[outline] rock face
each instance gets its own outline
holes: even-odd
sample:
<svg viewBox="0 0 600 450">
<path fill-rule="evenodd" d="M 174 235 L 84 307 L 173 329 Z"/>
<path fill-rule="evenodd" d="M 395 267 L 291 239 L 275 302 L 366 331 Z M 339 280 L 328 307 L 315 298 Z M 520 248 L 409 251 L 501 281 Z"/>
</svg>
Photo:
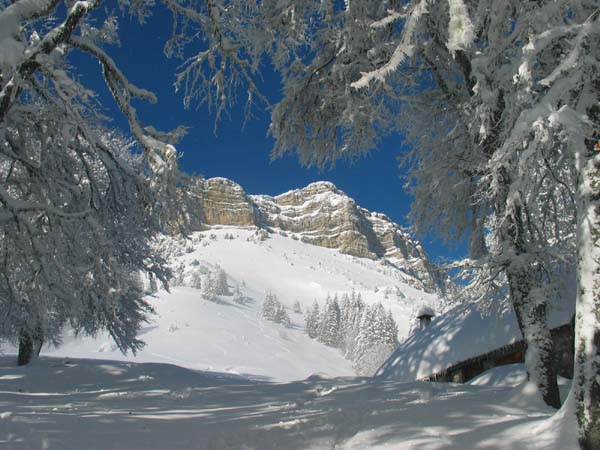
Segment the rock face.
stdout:
<svg viewBox="0 0 600 450">
<path fill-rule="evenodd" d="M 222 178 L 211 178 L 213 179 L 201 180 L 199 186 L 198 197 L 201 207 L 200 211 L 202 223 L 208 225 L 225 225 L 238 226 L 242 227 L 256 225 L 259 223 L 258 212 L 253 202 L 240 186 L 236 183 L 228 179 Z"/>
<path fill-rule="evenodd" d="M 329 248 L 337 248 L 343 253 L 361 257 L 366 257 L 374 259 L 381 255 L 377 238 L 354 200 L 348 197 L 331 183 L 325 182 L 312 183 L 305 188 L 288 192 L 275 197 L 265 196 L 251 196 L 255 203 L 263 213 L 263 222 L 269 226 L 300 235 L 305 242 Z"/>
<path fill-rule="evenodd" d="M 430 291 L 443 291 L 446 283 L 446 278 L 438 268 L 430 262 L 421 245 L 384 214 L 371 212 L 357 205 L 355 201 L 329 182 L 315 182 L 302 189 L 293 190 L 277 196 L 247 195 L 239 184 L 224 178 L 213 178 L 205 180 L 198 180 L 191 190 L 191 197 L 198 204 L 189 203 L 187 208 L 190 223 L 194 229 L 216 225 L 246 227 L 252 226 L 278 229 L 291 234 L 304 242 L 328 248 L 336 248 L 342 253 L 364 258 L 381 260 L 383 264 L 391 264 L 414 278 L 417 287 Z"/>
</svg>

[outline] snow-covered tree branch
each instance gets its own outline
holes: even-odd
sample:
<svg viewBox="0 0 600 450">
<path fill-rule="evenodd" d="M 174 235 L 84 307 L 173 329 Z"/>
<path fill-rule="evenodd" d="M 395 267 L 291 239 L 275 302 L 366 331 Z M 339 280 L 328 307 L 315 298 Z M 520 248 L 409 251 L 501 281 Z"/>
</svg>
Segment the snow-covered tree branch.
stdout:
<svg viewBox="0 0 600 450">
<path fill-rule="evenodd" d="M 106 17 L 101 28 L 93 27 L 99 18 L 88 19 L 101 1 L 78 1 L 61 8 L 61 2 L 20 0 L 0 10 L 0 214 L 0 311 L 0 339 L 19 344 L 19 362 L 24 364 L 39 351 L 44 341 L 60 342 L 63 327 L 68 325 L 78 332 L 92 334 L 106 328 L 122 351 L 136 351 L 144 344 L 135 336 L 151 309 L 144 298 L 145 292 L 139 278 L 140 271 L 165 283 L 169 274 L 163 260 L 150 248 L 150 240 L 160 229 L 165 207 L 178 179 L 176 153 L 173 144 L 180 131 L 170 134 L 160 133 L 140 122 L 131 103 L 134 97 L 156 102 L 154 95 L 131 84 L 101 45 L 115 40 L 112 18 Z M 106 120 L 98 111 L 94 93 L 77 81 L 76 70 L 65 58 L 73 51 L 84 51 L 100 61 L 114 100 L 128 120 L 135 142 L 106 128 Z M 135 157 L 133 147 L 140 145 L 144 153 Z"/>
</svg>

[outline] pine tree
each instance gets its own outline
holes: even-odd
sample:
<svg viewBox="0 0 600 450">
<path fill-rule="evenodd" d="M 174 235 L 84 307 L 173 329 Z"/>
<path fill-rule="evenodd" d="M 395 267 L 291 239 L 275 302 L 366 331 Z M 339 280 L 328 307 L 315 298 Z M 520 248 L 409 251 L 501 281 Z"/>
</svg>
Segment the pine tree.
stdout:
<svg viewBox="0 0 600 450">
<path fill-rule="evenodd" d="M 387 314 L 382 304 L 376 304 L 366 307 L 360 295 L 353 292 L 350 297 L 344 293 L 340 306 L 337 299 L 337 295 L 333 298 L 327 297 L 324 308 L 320 312 L 318 302 L 314 302 L 312 308 L 305 313 L 306 333 L 312 338 L 316 338 L 326 345 L 338 348 L 343 351 L 346 358 L 352 361 L 359 375 L 371 375 L 391 354 L 398 345 L 397 335 L 399 330 L 390 310 Z"/>
<path fill-rule="evenodd" d="M 395 349 L 398 345 L 398 327 L 396 322 L 392 314 L 391 309 L 388 313 L 386 320 L 384 343 L 390 345 Z"/>
<path fill-rule="evenodd" d="M 317 339 L 319 335 L 319 331 L 320 327 L 319 323 L 320 321 L 320 309 L 319 304 L 315 299 L 312 306 L 312 307 L 306 311 L 305 316 L 305 330 L 309 337 L 313 339 Z"/>
<path fill-rule="evenodd" d="M 352 359 L 358 374 L 364 374 L 368 369 L 365 362 L 369 351 L 372 347 L 374 343 L 373 337 L 374 325 L 374 305 L 365 308 L 362 314 L 360 321 L 359 331 L 356 340 L 355 350 Z"/>
<path fill-rule="evenodd" d="M 351 323 L 351 311 L 350 298 L 347 293 L 343 293 L 341 298 L 340 305 L 340 347 L 345 354 L 348 348 L 347 341 L 347 337 Z"/>
<path fill-rule="evenodd" d="M 317 321 L 318 325 L 317 339 L 319 342 L 323 342 L 325 333 L 326 325 L 324 322 L 325 315 L 325 311 L 327 310 L 329 303 L 331 303 L 331 298 L 330 294 L 328 294 L 325 300 L 324 306 L 318 317 Z"/>
<path fill-rule="evenodd" d="M 365 308 L 365 305 L 359 293 L 358 297 L 353 291 L 348 303 L 347 311 L 343 325 L 343 331 L 344 351 L 347 358 L 351 360 L 357 359 L 356 358 L 358 339 L 360 331 L 360 327 Z"/>
<path fill-rule="evenodd" d="M 299 301 L 295 301 L 293 305 L 293 311 L 298 314 L 300 314 L 302 313 L 302 309 Z"/>
<path fill-rule="evenodd" d="M 289 317 L 284 307 L 278 299 L 276 295 L 269 291 L 268 291 L 263 302 L 262 311 L 262 316 L 267 320 L 286 326 L 290 326 L 291 322 Z"/>
<path fill-rule="evenodd" d="M 196 269 L 192 271 L 190 285 L 190 287 L 197 289 L 202 289 L 202 275 L 201 271 L 197 268 Z"/>
<path fill-rule="evenodd" d="M 381 303 L 370 306 L 364 310 L 357 339 L 356 349 L 352 358 L 357 373 L 361 375 L 372 375 L 385 361 L 390 356 L 397 346 L 397 326 L 390 313 L 386 313 Z"/>
<path fill-rule="evenodd" d="M 287 327 L 291 327 L 291 321 L 284 306 L 278 301 L 277 304 L 276 310 L 275 317 L 273 321 L 276 323 L 281 324 Z"/>
<path fill-rule="evenodd" d="M 207 300 L 213 302 L 217 301 L 217 292 L 215 280 L 212 273 L 208 272 L 204 281 L 202 291 L 202 297 Z"/>
<path fill-rule="evenodd" d="M 334 347 L 340 346 L 340 309 L 336 295 L 332 300 L 329 296 L 326 300 L 324 309 L 321 315 L 319 336 L 319 340 L 326 345 Z"/>
<path fill-rule="evenodd" d="M 277 306 L 276 299 L 273 293 L 269 291 L 266 292 L 265 298 L 262 305 L 262 317 L 268 320 L 272 321 L 275 319 L 277 312 Z"/>
<path fill-rule="evenodd" d="M 228 283 L 227 276 L 226 272 L 218 265 L 216 270 L 215 285 L 215 292 L 219 295 L 230 296 L 231 294 Z"/>
</svg>

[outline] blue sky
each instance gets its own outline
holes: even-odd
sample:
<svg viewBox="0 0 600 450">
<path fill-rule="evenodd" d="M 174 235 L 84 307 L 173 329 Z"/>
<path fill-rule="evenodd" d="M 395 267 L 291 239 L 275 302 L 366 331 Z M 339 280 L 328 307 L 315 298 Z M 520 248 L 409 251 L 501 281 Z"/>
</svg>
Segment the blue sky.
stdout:
<svg viewBox="0 0 600 450">
<path fill-rule="evenodd" d="M 400 138 L 396 136 L 389 137 L 368 156 L 352 163 L 341 161 L 331 170 L 320 171 L 301 167 L 295 156 L 291 155 L 274 161 L 269 160 L 273 142 L 267 135 L 270 112 L 255 110 L 255 118 L 243 126 L 243 103 L 224 115 L 214 134 L 214 118 L 204 106 L 185 111 L 181 96 L 175 92 L 173 84 L 175 72 L 181 61 L 167 59 L 163 53 L 163 47 L 170 34 L 170 18 L 166 12 L 152 16 L 143 27 L 133 18 L 121 17 L 120 28 L 121 47 L 110 47 L 109 52 L 130 82 L 158 94 L 158 103 L 154 105 L 137 101 L 135 105 L 144 123 L 166 131 L 181 125 L 189 127 L 188 135 L 176 146 L 183 155 L 180 161 L 183 170 L 208 177 L 227 177 L 239 183 L 250 194 L 278 194 L 320 180 L 329 180 L 367 209 L 384 213 L 402 226 L 409 226 L 406 216 L 410 209 L 411 198 L 403 191 L 403 182 L 396 158 L 401 152 Z M 127 129 L 127 124 L 109 99 L 96 62 L 79 55 L 72 55 L 73 62 L 83 69 L 81 82 L 97 90 L 109 116 L 113 117 L 115 126 Z M 429 236 L 421 237 L 426 250 L 433 257 L 457 257 L 465 246 L 451 248 Z M 279 97 L 279 84 L 275 75 L 267 72 L 262 92 L 273 102 Z"/>
</svg>

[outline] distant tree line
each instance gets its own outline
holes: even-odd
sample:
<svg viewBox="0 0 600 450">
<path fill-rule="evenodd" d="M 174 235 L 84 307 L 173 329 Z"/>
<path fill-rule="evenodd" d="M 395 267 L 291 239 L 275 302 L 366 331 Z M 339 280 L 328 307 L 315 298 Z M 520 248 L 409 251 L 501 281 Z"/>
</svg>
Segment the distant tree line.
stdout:
<svg viewBox="0 0 600 450">
<path fill-rule="evenodd" d="M 352 361 L 358 375 L 372 375 L 375 371 L 391 354 L 398 344 L 398 327 L 390 312 L 386 312 L 381 303 L 366 306 L 359 293 L 352 292 L 351 295 L 344 294 L 339 302 L 337 294 L 333 298 L 328 296 L 322 309 L 316 299 L 312 306 L 305 314 L 305 329 L 310 338 L 316 339 L 326 345 L 340 349 L 346 358 Z"/>
</svg>

